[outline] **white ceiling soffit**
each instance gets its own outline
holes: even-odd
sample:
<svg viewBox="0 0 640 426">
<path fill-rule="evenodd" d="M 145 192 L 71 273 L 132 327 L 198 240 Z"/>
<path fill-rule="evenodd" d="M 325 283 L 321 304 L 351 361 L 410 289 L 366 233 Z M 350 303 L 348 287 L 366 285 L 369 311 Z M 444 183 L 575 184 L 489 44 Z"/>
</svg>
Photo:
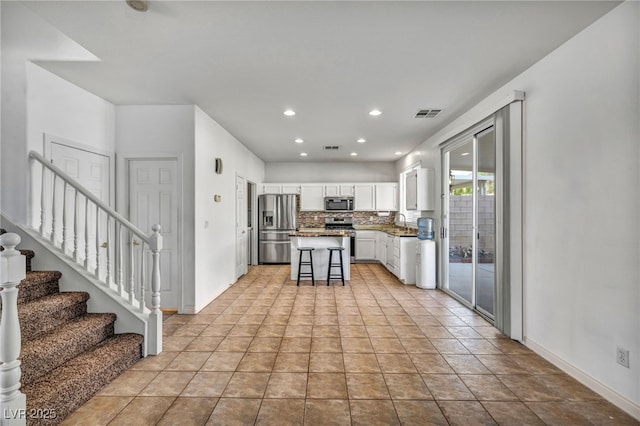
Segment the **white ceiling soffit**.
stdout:
<svg viewBox="0 0 640 426">
<path fill-rule="evenodd" d="M 603 1 L 502 1 L 400 2 L 396 1 L 342 2 L 151 1 L 147 13 L 134 12 L 122 1 L 30 1 L 25 4 L 55 27 L 100 58 L 102 62 L 86 63 L 41 62 L 42 66 L 68 80 L 116 104 L 196 104 L 264 161 L 300 161 L 299 150 L 309 153 L 305 161 L 395 161 L 394 151 L 408 152 L 493 91 L 500 87 L 616 6 L 619 2 Z M 430 104 L 444 111 L 434 119 L 415 120 L 416 111 Z M 327 145 L 340 145 L 343 158 L 322 148 Z M 375 107 L 383 112 L 378 118 L 367 115 Z M 288 107 L 297 112 L 292 118 L 282 114 Z M 366 138 L 366 144 L 357 144 L 357 138 Z M 302 145 L 292 142 L 297 138 L 305 139 Z M 347 154 L 357 150 L 357 160 Z"/>
</svg>

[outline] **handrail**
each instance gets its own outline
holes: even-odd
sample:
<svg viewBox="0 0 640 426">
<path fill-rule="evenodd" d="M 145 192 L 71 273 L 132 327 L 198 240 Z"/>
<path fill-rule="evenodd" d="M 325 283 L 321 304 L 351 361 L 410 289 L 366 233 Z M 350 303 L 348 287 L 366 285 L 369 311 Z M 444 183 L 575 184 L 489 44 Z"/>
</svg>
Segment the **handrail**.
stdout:
<svg viewBox="0 0 640 426">
<path fill-rule="evenodd" d="M 137 227 L 98 198 L 90 192 L 84 189 L 81 184 L 67 174 L 62 170 L 52 163 L 39 153 L 35 151 L 29 151 L 29 157 L 41 163 L 45 167 L 53 172 L 97 206 L 115 219 L 124 224 L 137 236 L 149 244 L 149 239 L 142 230 Z"/>
</svg>

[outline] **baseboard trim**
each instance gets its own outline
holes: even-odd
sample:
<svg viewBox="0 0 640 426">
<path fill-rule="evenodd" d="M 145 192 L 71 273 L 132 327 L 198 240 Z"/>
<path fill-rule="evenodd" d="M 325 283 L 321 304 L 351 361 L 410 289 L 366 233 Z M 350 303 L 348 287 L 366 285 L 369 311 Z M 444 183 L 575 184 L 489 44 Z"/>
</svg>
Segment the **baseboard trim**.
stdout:
<svg viewBox="0 0 640 426">
<path fill-rule="evenodd" d="M 548 350 L 539 344 L 527 338 L 523 344 L 545 359 L 553 364 L 583 384 L 635 418 L 640 420 L 640 405 L 632 401 L 591 376 L 585 372 L 569 363 Z"/>
</svg>

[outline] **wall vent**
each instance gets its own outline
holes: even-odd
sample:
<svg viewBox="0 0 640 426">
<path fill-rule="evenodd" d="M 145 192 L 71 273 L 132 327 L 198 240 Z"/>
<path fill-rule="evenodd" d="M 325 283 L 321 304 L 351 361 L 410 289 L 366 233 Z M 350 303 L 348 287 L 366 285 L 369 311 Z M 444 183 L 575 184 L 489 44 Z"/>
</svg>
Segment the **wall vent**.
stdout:
<svg viewBox="0 0 640 426">
<path fill-rule="evenodd" d="M 434 118 L 438 116 L 442 111 L 442 109 L 428 108 L 426 109 L 422 109 L 417 112 L 415 116 L 415 118 Z"/>
<path fill-rule="evenodd" d="M 324 146 L 324 150 L 327 151 L 336 151 L 340 149 L 340 146 L 332 145 L 326 145 L 328 146 Z"/>
</svg>

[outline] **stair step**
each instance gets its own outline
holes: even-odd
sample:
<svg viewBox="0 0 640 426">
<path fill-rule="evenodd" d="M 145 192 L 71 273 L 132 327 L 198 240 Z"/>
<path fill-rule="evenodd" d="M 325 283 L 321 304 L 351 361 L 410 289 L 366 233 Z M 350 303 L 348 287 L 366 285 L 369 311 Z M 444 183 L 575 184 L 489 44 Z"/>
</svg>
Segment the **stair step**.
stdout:
<svg viewBox="0 0 640 426">
<path fill-rule="evenodd" d="M 112 313 L 102 313 L 100 314 L 86 314 L 65 323 L 31 340 L 23 342 L 21 355 L 23 368 L 22 383 L 26 384 L 30 383 L 107 338 L 114 335 L 114 323 L 116 319 L 116 315 Z"/>
<path fill-rule="evenodd" d="M 55 328 L 74 318 L 81 316 L 87 313 L 87 305 L 86 303 L 89 298 L 89 294 L 85 292 L 65 292 L 48 295 L 19 305 L 18 311 L 23 342 Z"/>
<path fill-rule="evenodd" d="M 60 271 L 34 271 L 32 272 L 28 272 L 25 279 L 19 284 L 18 304 L 27 302 L 47 295 L 54 294 L 59 292 L 59 286 L 58 281 L 62 275 Z"/>
<path fill-rule="evenodd" d="M 57 418 L 48 420 L 38 419 L 28 420 L 26 424 L 49 425 L 54 425 L 59 423 L 72 412 L 93 396 L 103 387 L 136 362 L 141 358 L 143 336 L 136 334 L 118 334 L 108 339 L 84 353 L 66 362 L 38 380 L 22 387 L 22 391 L 27 395 L 27 409 L 40 409 L 44 407 L 55 412 Z"/>
</svg>

